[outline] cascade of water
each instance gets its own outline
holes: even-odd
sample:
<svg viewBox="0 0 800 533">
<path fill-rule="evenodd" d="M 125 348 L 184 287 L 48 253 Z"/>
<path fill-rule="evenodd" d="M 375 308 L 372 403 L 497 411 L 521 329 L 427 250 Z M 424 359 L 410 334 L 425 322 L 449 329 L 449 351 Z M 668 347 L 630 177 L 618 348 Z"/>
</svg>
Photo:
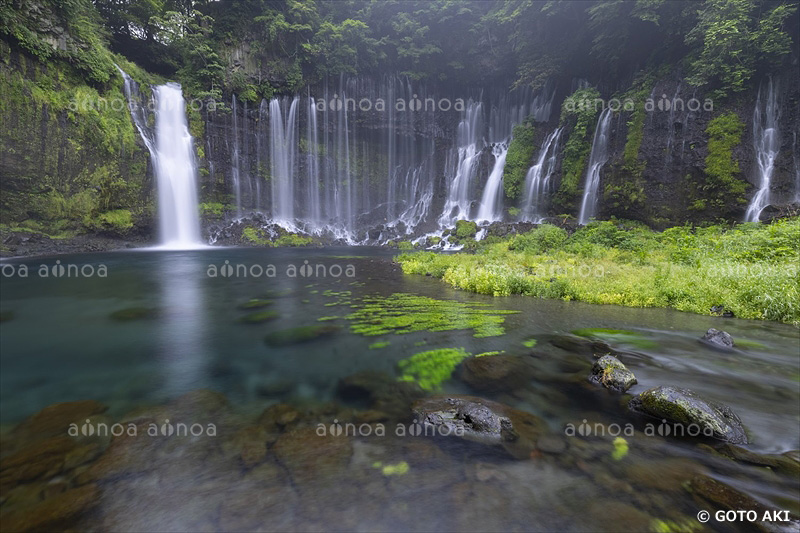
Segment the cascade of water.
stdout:
<svg viewBox="0 0 800 533">
<path fill-rule="evenodd" d="M 307 210 L 307 217 L 310 224 L 313 229 L 318 229 L 322 222 L 320 199 L 319 154 L 316 105 L 313 98 L 309 97 L 306 139 L 306 151 L 307 199 L 308 203 Z"/>
<path fill-rule="evenodd" d="M 602 167 L 608 160 L 608 143 L 612 113 L 610 108 L 606 108 L 600 115 L 595 131 L 587 171 L 582 202 L 578 220 L 579 224 L 584 225 L 594 216 L 597 206 L 597 196 L 600 178 L 600 171 Z"/>
<path fill-rule="evenodd" d="M 173 248 L 197 247 L 200 243 L 199 211 L 196 186 L 197 172 L 192 138 L 189 133 L 185 110 L 185 104 L 179 84 L 170 83 L 153 88 L 156 103 L 155 138 L 155 149 L 154 160 L 159 193 L 158 207 L 160 218 L 161 235 L 163 246 Z"/>
<path fill-rule="evenodd" d="M 232 136 L 233 148 L 231 156 L 231 171 L 233 182 L 237 212 L 237 216 L 242 217 L 241 179 L 239 165 L 240 156 L 239 151 L 238 116 L 236 95 L 232 95 L 231 99 L 232 119 Z"/>
<path fill-rule="evenodd" d="M 757 99 L 753 115 L 753 138 L 759 182 L 759 188 L 748 206 L 745 216 L 745 221 L 752 222 L 759 222 L 760 214 L 770 201 L 770 184 L 775 162 L 779 151 L 778 124 L 780 110 L 777 101 L 776 83 L 770 78 L 767 84 L 766 94 L 762 96 L 763 83 L 759 88 Z M 762 110 L 762 99 L 764 102 Z"/>
<path fill-rule="evenodd" d="M 668 132 L 665 153 L 665 160 L 664 165 L 666 169 L 672 162 L 672 151 L 675 134 L 675 128 L 676 114 L 678 111 L 678 107 L 680 106 L 680 112 L 684 112 L 683 100 L 679 99 L 681 84 L 682 83 L 678 82 L 673 98 L 669 103 L 669 112 L 667 128 L 668 128 Z"/>
<path fill-rule="evenodd" d="M 179 84 L 170 83 L 152 88 L 155 106 L 155 127 L 153 132 L 147 125 L 147 111 L 141 100 L 139 85 L 117 66 L 124 80 L 123 90 L 128 101 L 132 119 L 150 155 L 157 183 L 160 240 L 163 247 L 178 249 L 194 248 L 201 245 L 199 210 L 197 195 L 197 170 L 192 137 L 189 133 L 185 110 L 185 104 Z"/>
<path fill-rule="evenodd" d="M 277 98 L 270 100 L 270 152 L 272 195 L 272 215 L 275 220 L 286 223 L 292 223 L 294 218 L 294 199 L 295 159 L 296 149 L 298 145 L 297 126 L 297 110 L 299 99 L 296 95 L 292 100 L 284 122 L 281 101 Z M 283 104 L 287 103 L 288 99 L 283 99 Z"/>
<path fill-rule="evenodd" d="M 492 152 L 495 157 L 495 161 L 487 181 L 477 215 L 477 220 L 492 222 L 502 219 L 502 190 L 503 184 L 502 180 L 508 148 L 508 141 L 494 144 L 492 148 Z"/>
<path fill-rule="evenodd" d="M 482 146 L 481 136 L 482 132 L 482 103 L 469 100 L 458 126 L 455 150 L 449 154 L 446 174 L 449 179 L 448 193 L 443 212 L 439 220 L 440 226 L 450 226 L 460 219 L 468 219 L 470 214 L 471 194 L 472 185 L 477 171 L 477 166 Z"/>
<path fill-rule="evenodd" d="M 542 145 L 536 163 L 527 171 L 524 188 L 524 202 L 520 217 L 521 221 L 540 223 L 543 217 L 546 197 L 549 190 L 550 180 L 555 170 L 558 156 L 558 145 L 562 129 L 557 127 L 545 140 Z"/>
</svg>

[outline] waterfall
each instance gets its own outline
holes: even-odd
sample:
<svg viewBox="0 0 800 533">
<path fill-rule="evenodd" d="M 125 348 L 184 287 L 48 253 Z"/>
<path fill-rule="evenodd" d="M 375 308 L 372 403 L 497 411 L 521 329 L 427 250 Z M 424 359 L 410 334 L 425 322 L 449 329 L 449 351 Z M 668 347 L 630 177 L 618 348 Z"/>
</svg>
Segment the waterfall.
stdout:
<svg viewBox="0 0 800 533">
<path fill-rule="evenodd" d="M 441 226 L 450 226 L 460 219 L 469 219 L 471 199 L 471 186 L 475 178 L 481 147 L 482 121 L 482 103 L 469 100 L 457 129 L 455 154 L 451 152 L 448 157 L 448 168 L 452 177 L 449 181 L 448 194 L 442 215 L 439 220 Z"/>
<path fill-rule="evenodd" d="M 759 182 L 759 188 L 747 209 L 745 216 L 745 222 L 758 222 L 762 211 L 770 203 L 770 184 L 775 162 L 779 151 L 778 129 L 779 109 L 777 102 L 777 91 L 775 85 L 770 77 L 767 86 L 767 93 L 763 97 L 765 101 L 762 111 L 762 91 L 764 85 L 760 85 L 753 115 L 753 138 Z"/>
<path fill-rule="evenodd" d="M 197 195 L 197 171 L 192 137 L 189 133 L 184 101 L 179 84 L 169 83 L 154 88 L 154 95 L 156 103 L 156 153 L 154 158 L 159 194 L 158 208 L 160 217 L 160 227 L 163 246 L 170 248 L 181 248 L 194 247 L 200 244 L 199 210 Z"/>
<path fill-rule="evenodd" d="M 242 213 L 241 182 L 239 163 L 240 159 L 238 125 L 237 101 L 235 95 L 231 97 L 233 149 L 231 159 L 231 167 L 237 212 L 237 216 L 241 217 Z"/>
<path fill-rule="evenodd" d="M 193 141 L 188 129 L 185 107 L 180 85 L 171 83 L 152 88 L 155 107 L 155 128 L 153 134 L 147 126 L 146 109 L 141 103 L 138 84 L 117 66 L 124 79 L 124 92 L 128 100 L 132 119 L 150 153 L 157 184 L 160 240 L 163 247 L 173 249 L 186 249 L 201 246 L 198 199 L 197 194 L 197 172 Z"/>
<path fill-rule="evenodd" d="M 600 177 L 600 171 L 603 166 L 608 160 L 608 144 L 612 112 L 610 108 L 606 108 L 600 115 L 595 131 L 586 176 L 583 196 L 578 223 L 584 226 L 594 216 L 596 211 L 598 198 L 597 199 Z"/>
<path fill-rule="evenodd" d="M 309 97 L 308 108 L 308 115 L 306 137 L 306 172 L 307 180 L 306 184 L 307 190 L 307 217 L 312 229 L 318 229 L 322 221 L 320 199 L 319 153 L 316 106 L 313 98 Z"/>
<path fill-rule="evenodd" d="M 562 129 L 557 127 L 545 140 L 542 145 L 536 163 L 527 171 L 524 188 L 524 202 L 520 217 L 521 221 L 540 223 L 544 216 L 544 205 L 549 188 L 551 178 L 555 170 L 558 156 L 558 145 Z"/>
<path fill-rule="evenodd" d="M 299 97 L 294 97 L 291 102 L 285 122 L 283 118 L 281 101 L 276 98 L 270 101 L 270 147 L 272 198 L 272 214 L 276 220 L 287 223 L 293 222 L 294 212 L 295 150 L 298 144 L 297 131 L 297 109 L 299 101 Z"/>
<path fill-rule="evenodd" d="M 497 143 L 492 147 L 492 152 L 495 157 L 495 161 L 486 184 L 477 216 L 477 220 L 491 222 L 501 220 L 502 216 L 502 190 L 503 184 L 502 180 L 508 148 L 508 141 Z"/>
</svg>

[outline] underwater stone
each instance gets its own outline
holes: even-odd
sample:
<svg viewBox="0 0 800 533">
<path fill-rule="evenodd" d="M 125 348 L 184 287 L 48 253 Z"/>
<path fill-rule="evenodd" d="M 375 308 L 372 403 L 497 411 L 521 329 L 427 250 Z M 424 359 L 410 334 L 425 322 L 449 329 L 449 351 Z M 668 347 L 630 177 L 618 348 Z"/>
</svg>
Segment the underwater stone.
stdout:
<svg viewBox="0 0 800 533">
<path fill-rule="evenodd" d="M 258 324 L 274 320 L 280 317 L 279 313 L 272 311 L 262 311 L 258 312 L 250 313 L 239 318 L 237 322 L 248 324 Z"/>
<path fill-rule="evenodd" d="M 274 347 L 280 347 L 312 341 L 335 334 L 340 329 L 338 326 L 326 325 L 320 326 L 303 326 L 276 331 L 265 336 L 264 341 L 267 345 Z"/>
<path fill-rule="evenodd" d="M 258 298 L 253 298 L 239 305 L 238 309 L 244 310 L 248 310 L 261 308 L 272 304 L 274 302 L 270 299 Z"/>
<path fill-rule="evenodd" d="M 609 355 L 605 355 L 596 361 L 593 366 L 589 381 L 595 384 L 601 385 L 607 389 L 622 393 L 626 392 L 630 387 L 637 383 L 635 376 L 625 365 L 616 358 Z"/>
<path fill-rule="evenodd" d="M 711 432 L 714 438 L 736 444 L 747 444 L 747 438 L 745 430 L 739 417 L 728 407 L 702 398 L 690 390 L 667 386 L 660 386 L 643 392 L 629 402 L 629 408 L 634 411 L 661 418 L 673 423 L 699 426 L 700 434 Z"/>
<path fill-rule="evenodd" d="M 119 321 L 127 321 L 158 318 L 159 314 L 159 310 L 155 308 L 133 307 L 112 312 L 109 316 L 109 318 Z"/>
<path fill-rule="evenodd" d="M 433 426 L 440 435 L 458 436 L 471 441 L 492 445 L 501 445 L 517 459 L 529 458 L 539 438 L 547 432 L 546 424 L 539 418 L 529 413 L 521 411 L 500 403 L 473 396 L 450 395 L 425 398 L 414 403 L 412 410 L 417 420 L 426 427 Z"/>
<path fill-rule="evenodd" d="M 516 389 L 525 385 L 531 377 L 531 368 L 518 357 L 502 354 L 496 355 L 468 358 L 462 363 L 461 379 L 475 390 L 496 391 L 507 391 Z"/>
</svg>

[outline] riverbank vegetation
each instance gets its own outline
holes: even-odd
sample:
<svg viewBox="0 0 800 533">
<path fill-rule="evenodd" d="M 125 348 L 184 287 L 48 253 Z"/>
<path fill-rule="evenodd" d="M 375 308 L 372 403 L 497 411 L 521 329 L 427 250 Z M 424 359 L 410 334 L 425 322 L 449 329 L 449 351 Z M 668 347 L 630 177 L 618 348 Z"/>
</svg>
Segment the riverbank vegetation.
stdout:
<svg viewBox="0 0 800 533">
<path fill-rule="evenodd" d="M 736 226 L 674 227 L 659 233 L 637 223 L 617 220 L 594 222 L 572 233 L 553 225 L 544 224 L 529 232 L 504 239 L 490 237 L 479 243 L 475 253 L 442 254 L 429 251 L 403 254 L 397 258 L 406 274 L 430 274 L 457 288 L 477 293 L 502 296 L 515 294 L 636 307 L 665 307 L 702 314 L 729 312 L 740 318 L 772 320 L 800 325 L 800 218 L 794 217 L 763 226 L 747 224 Z"/>
</svg>

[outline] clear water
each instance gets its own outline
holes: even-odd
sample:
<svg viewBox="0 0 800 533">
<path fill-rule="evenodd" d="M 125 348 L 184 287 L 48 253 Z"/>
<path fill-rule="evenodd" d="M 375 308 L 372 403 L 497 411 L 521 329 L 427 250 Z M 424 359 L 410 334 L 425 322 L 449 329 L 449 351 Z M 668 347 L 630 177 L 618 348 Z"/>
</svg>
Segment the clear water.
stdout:
<svg viewBox="0 0 800 533">
<path fill-rule="evenodd" d="M 29 278 L 2 278 L 1 310 L 14 312 L 14 319 L 0 324 L 0 415 L 5 430 L 46 406 L 58 402 L 93 399 L 109 405 L 112 420 L 144 406 L 160 405 L 189 391 L 205 387 L 224 393 L 246 420 L 277 401 L 299 406 L 334 401 L 337 380 L 362 370 L 379 370 L 395 377 L 397 362 L 419 351 L 460 346 L 472 353 L 500 350 L 525 357 L 535 371 L 530 386 L 518 394 L 477 393 L 541 416 L 555 434 L 584 421 L 622 424 L 631 421 L 617 398 L 584 382 L 592 362 L 591 355 L 559 349 L 548 340 L 578 328 L 611 328 L 637 331 L 651 343 L 646 347 L 617 345 L 630 354 L 624 360 L 640 381 L 630 392 L 635 394 L 659 384 L 687 387 L 734 408 L 748 428 L 753 443 L 746 448 L 761 453 L 781 453 L 798 448 L 800 437 L 800 340 L 797 329 L 787 325 L 689 314 L 661 309 L 638 309 L 516 297 L 494 298 L 457 291 L 432 278 L 404 275 L 386 250 L 362 248 L 290 249 L 218 249 L 177 251 L 120 252 L 8 261 L 12 266 L 29 265 Z M 619 504 L 640 509 L 652 518 L 692 518 L 699 508 L 686 491 L 642 485 L 631 472 L 638 467 L 652 470 L 648 479 L 670 476 L 676 460 L 713 475 L 771 505 L 798 512 L 798 484 L 763 475 L 763 469 L 716 458 L 691 440 L 645 437 L 638 430 L 625 461 L 610 460 L 610 439 L 586 442 L 604 455 L 576 461 L 546 457 L 516 462 L 486 447 L 445 439 L 423 453 L 402 441 L 366 437 L 353 439 L 353 458 L 332 487 L 324 476 L 307 486 L 283 485 L 270 473 L 268 477 L 282 504 L 244 528 L 401 530 L 462 529 L 474 530 L 635 529 L 638 522 L 621 512 L 602 512 Z M 117 482 L 104 488 L 104 527 L 120 529 L 224 529 L 219 515 L 205 516 L 232 487 L 248 487 L 256 471 L 198 458 L 182 455 L 181 474 L 160 472 L 157 483 L 171 483 L 169 492 L 149 488 L 147 477 Z M 366 337 L 350 333 L 346 319 L 329 322 L 344 326 L 333 338 L 274 349 L 262 342 L 266 332 L 315 323 L 322 317 L 347 314 L 365 296 L 399 292 L 484 304 L 491 308 L 521 311 L 505 317 L 505 335 L 475 339 L 471 330 Z M 239 304 L 270 291 L 291 289 L 291 294 L 275 298 L 272 307 L 281 318 L 263 325 L 238 324 Z M 106 264 L 107 278 L 40 278 L 38 266 Z M 737 340 L 759 343 L 732 353 L 715 352 L 696 341 L 709 326 L 726 330 Z M 355 278 L 288 277 L 288 265 L 302 266 L 309 265 L 354 265 Z M 275 264 L 276 277 L 208 277 L 209 265 L 221 266 Z M 128 307 L 160 308 L 160 319 L 116 322 L 108 314 Z M 406 476 L 383 476 L 372 464 L 377 456 L 387 464 L 409 461 L 412 469 Z M 456 378 L 444 383 L 443 392 L 475 394 Z M 283 393 L 268 398 L 258 395 L 261 387 L 282 383 Z M 343 301 L 324 291 L 352 291 L 345 305 L 325 305 Z M 611 492 L 608 478 L 635 488 Z M 531 351 L 521 343 L 532 336 L 539 342 Z M 224 440 L 237 430 L 235 424 L 216 437 Z M 391 341 L 384 349 L 368 349 L 375 341 Z M 356 487 L 372 487 L 368 502 Z M 333 417 L 320 415 L 319 423 L 331 425 Z M 139 512 L 148 505 L 156 505 L 151 514 Z M 343 520 L 340 527 L 331 526 L 329 520 Z"/>
</svg>

